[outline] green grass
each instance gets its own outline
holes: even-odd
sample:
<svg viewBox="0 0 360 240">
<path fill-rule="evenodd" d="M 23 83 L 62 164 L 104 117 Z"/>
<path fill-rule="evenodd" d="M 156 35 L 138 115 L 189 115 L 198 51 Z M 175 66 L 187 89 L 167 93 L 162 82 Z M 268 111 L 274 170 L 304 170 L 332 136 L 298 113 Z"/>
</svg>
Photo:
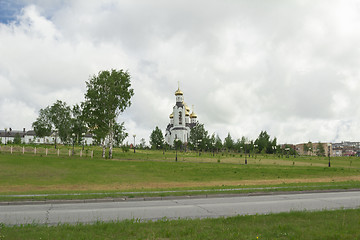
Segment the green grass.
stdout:
<svg viewBox="0 0 360 240">
<path fill-rule="evenodd" d="M 75 225 L 42 226 L 40 225 L 6 226 L 2 225 L 0 231 L 0 239 L 114 239 L 309 239 L 360 239 L 360 209 L 346 210 L 311 212 L 297 212 L 263 215 L 255 215 L 241 216 L 226 218 L 196 220 L 168 220 L 164 219 L 156 222 L 140 222 L 135 220 L 118 222 L 106 223 L 99 222 L 92 225 L 85 225 L 81 224 Z"/>
<path fill-rule="evenodd" d="M 197 152 L 178 153 L 178 162 L 173 161 L 175 152 L 168 151 L 164 154 L 160 151 L 138 150 L 135 154 L 131 152 L 124 153 L 116 149 L 113 160 L 103 159 L 95 154 L 95 158 L 64 155 L 60 156 L 28 153 L 24 155 L 20 153 L 12 154 L 3 151 L 0 155 L 0 196 L 0 201 L 12 200 L 17 199 L 5 196 L 12 194 L 61 193 L 104 193 L 104 195 L 60 196 L 44 197 L 47 199 L 54 199 L 114 197 L 124 196 L 118 192 L 136 192 L 178 190 L 178 193 L 142 194 L 132 194 L 132 196 L 147 196 L 190 195 L 199 193 L 186 193 L 190 189 L 203 189 L 210 190 L 207 194 L 218 193 L 218 188 L 248 187 L 249 183 L 255 182 L 253 187 L 261 187 L 276 186 L 290 187 L 286 190 L 296 190 L 346 188 L 359 188 L 360 181 L 336 180 L 332 181 L 331 178 L 343 178 L 360 175 L 360 158 L 332 158 L 332 168 L 327 167 L 327 158 L 312 157 L 280 158 L 268 155 L 264 156 L 259 155 L 254 158 L 249 158 L 248 165 L 243 165 L 243 158 L 238 154 L 223 153 L 213 157 L 210 153 L 204 153 L 199 157 Z M 318 179 L 321 178 L 329 178 L 329 182 L 321 183 L 306 183 L 298 184 L 281 182 L 290 179 Z M 230 193 L 248 192 L 245 190 L 233 191 Z M 276 179 L 277 183 L 265 182 Z M 96 152 L 100 152 L 100 148 L 94 148 Z M 45 199 L 42 197 L 38 197 L 34 200 Z M 263 183 L 257 183 L 254 181 L 266 181 Z M 245 180 L 248 184 L 240 184 Z M 18 198 L 24 200 L 30 198 Z M 220 158 L 220 163 L 216 162 Z"/>
</svg>

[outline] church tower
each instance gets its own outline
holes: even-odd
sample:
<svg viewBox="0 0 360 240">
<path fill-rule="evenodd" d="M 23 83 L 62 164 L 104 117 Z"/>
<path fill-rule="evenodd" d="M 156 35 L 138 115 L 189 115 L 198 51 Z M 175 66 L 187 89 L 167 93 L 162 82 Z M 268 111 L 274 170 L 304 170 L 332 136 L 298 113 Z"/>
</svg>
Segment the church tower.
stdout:
<svg viewBox="0 0 360 240">
<path fill-rule="evenodd" d="M 190 115 L 190 109 L 184 101 L 184 96 L 182 92 L 179 87 L 175 92 L 176 103 L 175 104 L 172 112 L 169 116 L 170 122 L 167 127 L 165 135 L 165 140 L 169 145 L 173 146 L 175 140 L 180 140 L 183 144 L 188 142 L 190 135 L 190 129 L 197 124 L 197 116 L 193 111 Z"/>
</svg>

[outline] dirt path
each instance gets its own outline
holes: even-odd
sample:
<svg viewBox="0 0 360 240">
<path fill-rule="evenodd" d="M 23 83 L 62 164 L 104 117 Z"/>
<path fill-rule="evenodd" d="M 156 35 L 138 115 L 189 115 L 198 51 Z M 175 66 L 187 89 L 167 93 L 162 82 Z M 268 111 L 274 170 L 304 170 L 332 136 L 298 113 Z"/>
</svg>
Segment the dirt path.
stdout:
<svg viewBox="0 0 360 240">
<path fill-rule="evenodd" d="M 149 182 L 126 184 L 90 185 L 86 184 L 82 185 L 48 185 L 44 186 L 32 185 L 16 185 L 0 186 L 0 193 L 20 193 L 28 192 L 69 191 L 114 191 L 137 190 L 158 189 L 202 187 L 236 186 L 268 185 L 296 183 L 320 183 L 333 182 L 356 181 L 360 181 L 360 176 L 348 176 L 344 177 L 328 177 L 324 178 L 296 179 L 281 179 L 259 180 L 224 181 L 196 182 Z"/>
</svg>

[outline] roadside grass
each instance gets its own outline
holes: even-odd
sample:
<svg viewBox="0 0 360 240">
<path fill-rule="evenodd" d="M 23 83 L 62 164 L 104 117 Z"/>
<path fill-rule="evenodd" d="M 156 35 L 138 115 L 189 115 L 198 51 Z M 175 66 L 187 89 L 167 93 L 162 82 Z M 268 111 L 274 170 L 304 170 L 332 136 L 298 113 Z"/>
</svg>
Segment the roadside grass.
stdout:
<svg viewBox="0 0 360 240">
<path fill-rule="evenodd" d="M 59 200 L 88 200 L 103 199 L 105 200 L 110 198 L 115 201 L 119 201 L 136 198 L 140 198 L 139 200 L 146 198 L 164 198 L 177 196 L 198 197 L 209 197 L 218 195 L 229 194 L 262 194 L 281 192 L 319 191 L 334 190 L 339 190 L 360 189 L 360 182 L 354 181 L 350 181 L 346 182 L 316 183 L 306 183 L 271 185 L 239 186 L 228 186 L 206 187 L 182 188 L 150 189 L 138 190 L 138 189 L 119 192 L 120 191 L 76 191 L 38 193 L 23 193 L 15 195 L 9 194 L 0 195 L 0 204 L 5 201 L 5 204 L 16 201 L 50 201 L 48 202 Z"/>
<path fill-rule="evenodd" d="M 109 223 L 100 222 L 90 225 L 85 224 L 49 226 L 32 224 L 19 226 L 0 226 L 0 239 L 255 239 L 356 239 L 360 239 L 360 209 L 352 209 L 350 210 L 341 210 L 309 212 L 310 211 L 262 215 L 251 215 L 212 219 L 202 219 L 172 220 L 164 219 L 157 221 L 152 221 L 142 222 L 136 219 Z"/>
<path fill-rule="evenodd" d="M 59 157 L 55 155 L 11 153 L 0 152 L 0 201 L 16 200 L 67 199 L 101 198 L 108 197 L 121 197 L 125 195 L 121 192 L 135 192 L 126 197 L 148 196 L 195 195 L 200 193 L 189 193 L 189 190 L 204 189 L 209 191 L 205 194 L 219 193 L 221 188 L 284 187 L 289 190 L 334 189 L 359 188 L 360 182 L 360 158 L 331 158 L 332 168 L 327 167 L 328 159 L 321 157 L 299 157 L 281 158 L 271 155 L 259 155 L 248 158 L 248 164 L 244 165 L 240 154 L 222 153 L 214 156 L 210 153 L 202 153 L 200 157 L 197 152 L 178 152 L 178 162 L 174 161 L 175 152 L 169 151 L 137 150 L 136 154 L 115 149 L 115 159 L 102 159 L 100 155 L 93 158 L 63 155 Z M 53 196 L 40 197 L 7 197 L 7 195 L 22 194 L 46 194 L 76 193 L 97 193 L 93 194 Z M 252 192 L 260 190 L 241 189 L 243 190 L 227 191 L 221 193 L 233 193 Z M 165 193 L 169 190 L 175 190 L 177 193 Z M 164 191 L 161 193 L 145 193 L 153 191 Z M 95 147 L 96 152 L 100 152 L 101 148 Z M 260 191 L 279 191 L 266 189 Z"/>
</svg>

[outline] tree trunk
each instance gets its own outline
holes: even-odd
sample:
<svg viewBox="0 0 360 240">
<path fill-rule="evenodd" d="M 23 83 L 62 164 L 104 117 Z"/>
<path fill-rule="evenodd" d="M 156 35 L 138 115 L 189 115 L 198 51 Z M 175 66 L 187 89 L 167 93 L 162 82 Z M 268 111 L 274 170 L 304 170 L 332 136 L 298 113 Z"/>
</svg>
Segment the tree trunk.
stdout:
<svg viewBox="0 0 360 240">
<path fill-rule="evenodd" d="M 109 159 L 112 159 L 113 142 L 113 120 L 112 122 L 111 120 L 110 124 L 109 128 L 110 126 L 109 141 Z"/>
</svg>

